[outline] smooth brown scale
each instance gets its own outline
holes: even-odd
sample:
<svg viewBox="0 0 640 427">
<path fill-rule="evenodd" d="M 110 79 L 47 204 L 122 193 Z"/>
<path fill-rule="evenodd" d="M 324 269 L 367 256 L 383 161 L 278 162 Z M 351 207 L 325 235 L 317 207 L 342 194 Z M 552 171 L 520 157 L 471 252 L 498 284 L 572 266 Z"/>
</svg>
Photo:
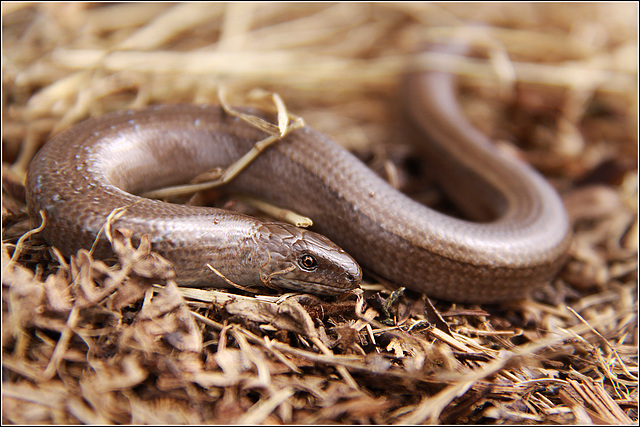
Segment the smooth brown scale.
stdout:
<svg viewBox="0 0 640 427">
<path fill-rule="evenodd" d="M 425 135 L 425 147 L 437 158 L 444 187 L 466 210 L 486 209 L 493 220 L 479 223 L 463 221 L 436 212 L 415 202 L 394 189 L 347 151 L 327 137 L 305 126 L 268 149 L 228 186 L 233 191 L 250 194 L 314 219 L 315 229 L 336 243 L 324 239 L 318 248 L 318 256 L 327 256 L 326 273 L 321 279 L 328 288 L 305 283 L 303 291 L 332 289 L 331 282 L 338 290 L 356 286 L 344 277 L 355 276 L 352 255 L 366 269 L 399 284 L 438 298 L 461 302 L 495 302 L 524 297 L 527 290 L 549 281 L 562 263 L 570 240 L 570 225 L 558 193 L 536 171 L 494 149 L 489 141 L 466 121 L 458 107 L 452 80 L 446 74 L 431 72 L 406 78 L 405 104 L 419 131 Z M 87 247 L 113 208 L 131 206 L 116 225 L 150 237 L 155 249 L 174 262 L 184 282 L 194 284 L 202 282 L 202 274 L 211 285 L 220 285 L 220 280 L 203 271 L 207 262 L 248 286 L 257 282 L 266 257 L 283 252 L 287 238 L 277 238 L 262 246 L 257 243 L 263 240 L 257 220 L 229 212 L 142 199 L 127 192 L 185 182 L 204 171 L 228 166 L 265 135 L 245 123 L 228 116 L 218 106 L 170 105 L 153 107 L 141 111 L 110 114 L 75 125 L 46 144 L 29 168 L 27 187 L 30 212 L 35 224 L 39 224 L 37 212 L 42 208 L 47 214 L 46 240 L 69 255 L 81 247 Z M 322 247 L 326 240 L 332 249 L 326 252 Z"/>
</svg>

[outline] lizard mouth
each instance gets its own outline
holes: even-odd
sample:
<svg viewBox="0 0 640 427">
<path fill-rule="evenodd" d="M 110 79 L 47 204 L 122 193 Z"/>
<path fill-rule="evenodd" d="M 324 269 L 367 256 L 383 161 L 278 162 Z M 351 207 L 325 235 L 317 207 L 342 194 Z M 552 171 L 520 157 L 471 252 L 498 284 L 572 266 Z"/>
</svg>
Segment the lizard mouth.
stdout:
<svg viewBox="0 0 640 427">
<path fill-rule="evenodd" d="M 346 285 L 321 283 L 310 281 L 285 279 L 284 277 L 279 280 L 275 281 L 278 286 L 291 290 L 304 292 L 321 295 L 328 295 L 332 296 L 339 295 L 345 292 L 359 287 L 358 283 L 349 283 Z"/>
</svg>

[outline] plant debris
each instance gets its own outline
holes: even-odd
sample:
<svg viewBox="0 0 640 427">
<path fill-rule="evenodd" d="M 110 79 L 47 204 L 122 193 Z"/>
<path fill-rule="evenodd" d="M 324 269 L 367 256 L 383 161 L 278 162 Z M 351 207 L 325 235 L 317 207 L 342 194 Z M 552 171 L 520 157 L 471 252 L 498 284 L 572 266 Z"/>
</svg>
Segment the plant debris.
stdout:
<svg viewBox="0 0 640 427">
<path fill-rule="evenodd" d="M 634 424 L 638 422 L 637 7 L 636 3 L 450 3 L 3 3 L 3 70 L 2 421 L 8 424 L 424 424 Z M 108 230 L 118 260 L 98 259 L 86 249 L 67 260 L 33 233 L 26 211 L 23 182 L 29 163 L 38 149 L 52 134 L 92 115 L 160 103 L 215 103 L 222 87 L 233 105 L 243 105 L 242 96 L 257 88 L 279 93 L 292 114 L 335 138 L 393 184 L 420 201 L 452 214 L 459 214 L 422 171 L 418 157 L 404 133 L 398 86 L 406 66 L 435 67 L 438 59 L 418 51 L 427 42 L 457 36 L 485 50 L 486 57 L 461 61 L 461 100 L 469 118 L 501 148 L 522 157 L 547 176 L 564 198 L 576 232 L 569 258 L 559 277 L 529 299 L 485 306 L 439 302 L 369 277 L 362 289 L 332 299 L 299 294 L 253 295 L 237 290 L 178 288 L 166 261 L 152 251 L 148 241 L 132 242 L 126 230 Z"/>
</svg>

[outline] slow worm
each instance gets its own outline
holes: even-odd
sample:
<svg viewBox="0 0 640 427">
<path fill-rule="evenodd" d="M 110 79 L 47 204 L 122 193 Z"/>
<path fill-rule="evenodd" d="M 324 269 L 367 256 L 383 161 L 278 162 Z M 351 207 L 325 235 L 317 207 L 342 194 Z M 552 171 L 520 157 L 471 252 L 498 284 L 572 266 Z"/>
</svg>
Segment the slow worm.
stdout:
<svg viewBox="0 0 640 427">
<path fill-rule="evenodd" d="M 154 249 L 173 263 L 179 280 L 186 285 L 217 286 L 226 284 L 204 266 L 209 263 L 232 281 L 246 286 L 263 285 L 322 294 L 336 294 L 358 286 L 362 274 L 357 262 L 380 277 L 434 297 L 461 302 L 489 303 L 524 297 L 531 288 L 549 282 L 561 267 L 570 239 L 570 225 L 561 200 L 549 183 L 529 166 L 495 149 L 489 140 L 467 122 L 458 106 L 453 76 L 443 72 L 425 72 L 406 77 L 404 100 L 410 117 L 423 136 L 430 163 L 449 196 L 480 223 L 450 217 L 419 204 L 393 188 L 346 150 L 324 135 L 308 127 L 300 128 L 267 150 L 229 185 L 230 190 L 259 197 L 312 218 L 319 234 L 218 209 L 166 203 L 132 195 L 149 189 L 182 183 L 205 171 L 231 164 L 264 136 L 257 130 L 229 115 L 216 106 L 162 105 L 135 111 L 118 112 L 87 120 L 55 136 L 40 151 L 28 170 L 27 187 L 29 211 L 35 225 L 39 224 L 41 209 L 47 216 L 44 239 L 70 256 L 80 248 L 90 248 L 111 210 L 126 206 L 125 212 L 112 226 L 149 236 Z M 108 242 L 101 240 L 97 254 L 109 254 Z"/>
</svg>

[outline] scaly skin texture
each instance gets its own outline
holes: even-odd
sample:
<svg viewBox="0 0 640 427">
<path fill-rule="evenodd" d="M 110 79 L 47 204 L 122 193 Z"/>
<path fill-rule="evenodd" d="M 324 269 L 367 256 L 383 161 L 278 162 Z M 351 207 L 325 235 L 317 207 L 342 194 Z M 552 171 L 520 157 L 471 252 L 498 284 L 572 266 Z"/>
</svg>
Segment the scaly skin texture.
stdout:
<svg viewBox="0 0 640 427">
<path fill-rule="evenodd" d="M 475 223 L 452 218 L 422 206 L 396 190 L 332 140 L 308 127 L 297 130 L 264 152 L 228 186 L 233 190 L 252 195 L 313 218 L 315 231 L 325 235 L 347 252 L 317 234 L 216 209 L 172 204 L 137 197 L 130 193 L 186 182 L 205 171 L 231 164 L 265 135 L 214 106 L 167 105 L 110 114 L 80 123 L 49 141 L 30 165 L 27 184 L 29 210 L 36 226 L 40 222 L 38 212 L 43 209 L 48 220 L 43 237 L 68 255 L 82 247 L 89 248 L 112 209 L 129 206 L 113 226 L 132 230 L 136 236 L 148 235 L 156 251 L 172 261 L 183 284 L 217 286 L 225 284 L 204 266 L 207 262 L 238 283 L 250 286 L 296 262 L 296 257 L 307 250 L 322 260 L 312 280 L 302 279 L 298 270 L 292 284 L 285 277 L 278 286 L 332 295 L 357 286 L 362 273 L 350 253 L 363 267 L 391 281 L 438 298 L 462 302 L 486 303 L 525 297 L 529 289 L 549 281 L 561 265 L 570 240 L 570 227 L 562 202 L 551 186 L 528 166 L 495 150 L 487 139 L 466 121 L 458 108 L 450 75 L 435 72 L 409 76 L 405 102 L 417 127 L 430 141 L 425 146 L 431 156 L 433 169 L 441 172 L 441 182 L 454 200 L 486 222 Z M 108 244 L 103 241 L 98 251 L 109 253 Z M 293 253 L 289 264 L 279 263 Z M 274 260 L 273 267 L 264 267 L 269 260 Z"/>
</svg>

